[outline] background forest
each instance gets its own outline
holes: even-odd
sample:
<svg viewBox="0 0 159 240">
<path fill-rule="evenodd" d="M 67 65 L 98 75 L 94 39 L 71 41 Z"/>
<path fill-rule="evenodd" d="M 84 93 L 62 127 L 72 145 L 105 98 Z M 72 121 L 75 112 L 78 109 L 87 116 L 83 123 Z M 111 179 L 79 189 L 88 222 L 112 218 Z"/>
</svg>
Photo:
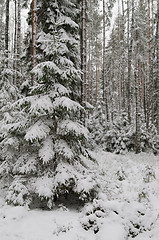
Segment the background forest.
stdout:
<svg viewBox="0 0 159 240">
<path fill-rule="evenodd" d="M 93 159 L 88 150 L 97 148 L 118 154 L 124 154 L 130 151 L 141 152 L 152 152 L 157 156 L 159 149 L 159 31 L 159 2 L 155 0 L 122 0 L 115 1 L 81 0 L 30 1 L 20 0 L 0 0 L 0 17 L 1 21 L 0 30 L 0 118 L 0 151 L 1 160 L 0 173 L 1 177 L 7 177 L 10 184 L 7 199 L 8 203 L 36 205 L 41 204 L 51 208 L 58 197 L 70 193 L 74 194 L 82 201 L 90 201 L 96 196 L 98 187 L 94 174 L 87 166 L 87 162 Z M 28 9 L 27 24 L 25 28 L 22 16 Z"/>
</svg>

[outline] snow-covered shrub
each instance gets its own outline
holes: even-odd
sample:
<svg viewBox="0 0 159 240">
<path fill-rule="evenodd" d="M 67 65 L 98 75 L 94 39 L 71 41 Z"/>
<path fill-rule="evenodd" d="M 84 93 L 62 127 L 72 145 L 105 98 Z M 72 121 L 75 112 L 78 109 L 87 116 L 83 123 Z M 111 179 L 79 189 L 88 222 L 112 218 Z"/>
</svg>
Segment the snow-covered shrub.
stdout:
<svg viewBox="0 0 159 240">
<path fill-rule="evenodd" d="M 86 230 L 93 230 L 95 234 L 99 231 L 103 223 L 103 219 L 106 217 L 106 209 L 103 201 L 102 200 L 94 199 L 93 203 L 91 204 L 86 205 L 84 211 L 84 215 L 81 219 L 81 223 L 83 228 Z"/>
<path fill-rule="evenodd" d="M 94 200 L 92 204 L 88 204 L 84 209 L 82 213 L 81 222 L 82 226 L 86 231 L 90 230 L 94 231 L 95 234 L 99 232 L 104 228 L 105 224 L 112 222 L 114 223 L 117 222 L 122 225 L 125 230 L 125 235 L 127 235 L 127 237 L 134 238 L 140 234 L 141 233 L 152 230 L 155 224 L 158 217 L 158 213 L 152 209 L 150 205 L 145 202 L 137 202 L 131 201 L 133 202 L 122 201 L 122 202 L 118 200 Z"/>
<path fill-rule="evenodd" d="M 157 130 L 155 126 L 151 123 L 150 124 L 148 128 L 148 130 L 145 123 L 143 123 L 142 122 L 140 131 L 141 133 L 141 139 L 140 137 L 141 145 L 141 150 L 143 151 L 147 151 L 145 150 L 150 149 L 155 153 L 153 154 L 158 154 L 159 148 L 159 135 L 157 134 Z"/>
<path fill-rule="evenodd" d="M 149 195 L 146 189 L 144 187 L 138 194 L 138 201 L 142 203 L 142 202 L 145 203 L 149 202 Z"/>
<path fill-rule="evenodd" d="M 69 224 L 58 224 L 56 228 L 53 232 L 53 235 L 59 236 L 60 233 L 66 233 L 72 229 L 73 228 L 72 223 L 67 223 Z M 56 221 L 55 223 L 57 224 Z"/>
<path fill-rule="evenodd" d="M 135 144 L 133 140 L 134 136 L 134 132 L 132 127 L 128 124 L 127 115 L 124 113 L 119 117 L 116 118 L 113 123 L 106 123 L 105 118 L 105 117 L 101 112 L 101 108 L 99 114 L 96 113 L 92 118 L 90 122 L 89 123 L 89 128 L 96 145 L 100 146 L 105 150 L 109 152 L 113 152 L 117 154 L 124 154 L 128 152 L 129 151 L 134 149 Z M 98 119 L 99 115 L 101 117 Z"/>
<path fill-rule="evenodd" d="M 152 181 L 156 178 L 155 176 L 155 172 L 153 168 L 150 166 L 146 166 L 146 168 L 144 174 L 143 179 L 145 183 L 148 183 Z"/>
<path fill-rule="evenodd" d="M 104 134 L 105 122 L 105 116 L 102 112 L 102 110 L 101 105 L 98 105 L 98 107 L 94 109 L 94 111 L 92 115 L 88 121 L 88 126 L 91 136 L 91 140 L 89 144 L 89 147 L 93 149 L 96 146 L 100 146 L 102 142 L 103 132 Z"/>
<path fill-rule="evenodd" d="M 12 164 L 10 162 L 10 164 L 6 161 L 2 162 L 2 164 L 0 166 L 0 178 L 4 178 L 2 177 L 7 175 L 5 174 L 8 174 L 8 177 L 10 173 L 12 168 Z"/>
<path fill-rule="evenodd" d="M 130 151 L 134 150 L 135 143 L 134 141 L 135 137 L 134 130 L 134 126 L 131 126 L 128 122 L 127 116 L 124 112 L 120 117 L 116 118 L 113 123 L 109 125 L 109 128 L 105 135 L 105 150 L 110 151 L 108 152 L 113 152 L 117 154 L 124 154 Z"/>
<path fill-rule="evenodd" d="M 8 204 L 12 204 L 16 206 L 20 206 L 29 205 L 31 201 L 31 198 L 27 188 L 26 187 L 23 183 L 23 180 L 21 179 L 15 179 L 12 183 L 10 187 L 9 188 L 6 198 L 6 200 Z"/>
<path fill-rule="evenodd" d="M 127 114 L 123 112 L 118 116 L 115 117 L 113 122 L 111 123 L 106 123 L 105 119 L 107 117 L 102 114 L 102 110 L 101 107 L 99 107 L 95 109 L 95 112 L 91 119 L 89 120 L 88 124 L 92 139 L 94 139 L 94 146 L 99 146 L 103 148 L 103 150 L 105 150 L 109 152 L 113 152 L 117 154 L 124 154 L 128 152 L 129 151 L 133 151 L 135 150 L 136 132 L 134 120 L 133 119 L 131 124 L 130 125 L 128 121 Z M 144 120 L 141 120 L 140 125 L 140 135 L 141 151 L 146 151 L 150 149 L 155 153 L 153 154 L 158 154 L 159 150 L 159 136 L 155 127 L 152 123 L 147 130 Z"/>
<path fill-rule="evenodd" d="M 97 197 L 98 193 L 99 186 L 94 178 L 95 178 L 92 174 L 92 180 L 91 178 L 91 174 L 89 173 L 88 172 L 89 176 L 85 177 L 87 176 L 81 176 L 81 179 L 78 179 L 77 184 L 75 186 L 74 191 L 79 195 L 79 199 L 84 202 L 88 202 L 93 200 L 93 199 Z M 81 181 L 83 184 L 83 186 L 81 186 Z"/>
<path fill-rule="evenodd" d="M 120 182 L 121 181 L 125 180 L 127 176 L 126 175 L 126 174 L 123 169 L 119 169 L 116 173 L 117 178 Z"/>
<path fill-rule="evenodd" d="M 151 231 L 153 228 L 156 222 L 157 218 L 157 214 L 153 212 L 152 214 L 152 210 L 147 204 L 139 203 L 129 203 L 123 212 L 124 220 L 124 222 L 125 228 L 128 234 L 128 237 L 134 238 L 140 234 L 147 231 Z M 129 209 L 126 208 L 128 207 Z M 131 212 L 130 210 L 131 208 Z"/>
</svg>

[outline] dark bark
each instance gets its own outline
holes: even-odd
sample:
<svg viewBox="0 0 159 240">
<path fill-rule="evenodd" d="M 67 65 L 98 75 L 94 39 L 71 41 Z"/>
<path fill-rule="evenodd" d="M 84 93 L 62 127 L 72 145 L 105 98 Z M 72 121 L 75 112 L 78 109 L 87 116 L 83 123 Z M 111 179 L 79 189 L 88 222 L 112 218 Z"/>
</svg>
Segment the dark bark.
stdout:
<svg viewBox="0 0 159 240">
<path fill-rule="evenodd" d="M 36 47 L 35 43 L 36 39 L 36 11 L 37 3 L 36 1 L 38 0 L 32 0 L 32 70 L 35 66 L 36 64 Z M 34 77 L 32 73 L 31 83 L 33 86 L 34 82 Z"/>
<path fill-rule="evenodd" d="M 154 99 L 155 103 L 154 108 L 155 108 L 154 110 L 155 126 L 156 124 L 158 135 L 159 133 L 159 3 L 158 1 L 157 6 L 156 27 L 155 45 L 156 49 L 156 56 L 155 71 L 154 82 L 155 94 Z"/>
<path fill-rule="evenodd" d="M 85 107 L 86 101 L 86 74 L 87 72 L 86 65 L 87 67 L 86 62 L 86 0 L 82 0 L 82 11 L 81 16 L 82 20 L 81 35 L 81 69 L 82 73 L 81 78 L 81 104 L 84 108 Z M 82 111 L 81 115 L 81 119 L 84 124 L 85 122 L 85 115 Z"/>
<path fill-rule="evenodd" d="M 132 61 L 132 53 L 133 39 L 134 23 L 134 1 L 132 0 L 132 10 L 131 25 L 132 23 L 131 28 L 131 33 L 129 33 L 130 29 L 129 20 L 130 15 L 129 8 L 130 8 L 129 5 L 128 5 L 127 6 L 128 12 L 128 81 L 127 79 L 128 85 L 128 90 L 127 88 L 128 94 L 128 119 L 130 124 L 131 122 L 131 106 L 132 102 L 131 95 L 131 77 Z M 127 1 L 127 4 L 130 4 L 129 3 L 129 1 Z M 129 38 L 130 36 L 130 40 Z"/>
<path fill-rule="evenodd" d="M 21 74 L 21 69 L 22 71 L 21 66 L 21 0 L 18 0 L 17 8 L 18 12 L 17 17 L 18 17 L 17 26 L 17 69 Z M 17 76 L 17 85 L 20 85 L 22 81 L 22 78 L 19 76 Z"/>
<path fill-rule="evenodd" d="M 13 68 L 15 72 L 16 72 L 17 68 L 17 0 L 15 0 L 14 5 L 15 3 L 15 14 L 14 16 L 15 18 L 14 25 L 15 23 L 14 28 L 14 57 Z M 13 77 L 13 83 L 16 84 L 16 73 L 15 73 Z"/>
<path fill-rule="evenodd" d="M 6 13 L 5 28 L 5 53 L 6 61 L 6 65 L 8 68 L 8 64 L 9 50 L 9 2 L 11 1 L 7 0 L 6 1 Z"/>
</svg>

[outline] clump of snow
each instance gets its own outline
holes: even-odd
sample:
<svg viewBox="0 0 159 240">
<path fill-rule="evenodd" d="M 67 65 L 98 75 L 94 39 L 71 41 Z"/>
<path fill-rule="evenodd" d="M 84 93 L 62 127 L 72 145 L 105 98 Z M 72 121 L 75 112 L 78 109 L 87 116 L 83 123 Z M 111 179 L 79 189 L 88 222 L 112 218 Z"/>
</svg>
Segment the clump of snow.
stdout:
<svg viewBox="0 0 159 240">
<path fill-rule="evenodd" d="M 31 102 L 30 111 L 31 114 L 36 114 L 37 116 L 39 115 L 43 115 L 49 112 L 49 113 L 53 113 L 53 107 L 52 102 L 49 96 L 45 95 L 46 96 L 40 96 L 36 99 L 35 99 Z"/>
<path fill-rule="evenodd" d="M 57 133 L 63 136 L 68 134 L 72 134 L 71 133 L 77 137 L 85 137 L 83 138 L 88 139 L 88 132 L 87 128 L 83 127 L 80 123 L 71 121 L 72 120 L 64 120 L 58 124 Z"/>
<path fill-rule="evenodd" d="M 47 177 L 48 176 L 44 176 L 39 178 L 35 181 L 34 185 L 35 189 L 35 194 L 36 192 L 39 196 L 40 197 L 51 198 L 53 194 L 52 192 L 53 180 L 55 179 L 51 178 Z"/>
<path fill-rule="evenodd" d="M 59 139 L 61 140 L 57 140 L 55 144 L 55 149 L 57 153 L 58 151 L 58 154 L 62 156 L 66 159 L 73 159 L 74 155 L 74 154 L 72 150 L 65 140 Z"/>
<path fill-rule="evenodd" d="M 40 63 L 35 66 L 32 71 L 33 74 L 37 75 L 38 79 L 39 78 L 43 77 L 43 69 L 47 68 L 53 71 L 57 74 L 61 75 L 62 73 L 62 72 L 57 66 L 56 64 L 51 61 L 46 61 L 41 63 Z"/>
<path fill-rule="evenodd" d="M 31 141 L 32 142 L 36 140 L 40 140 L 46 138 L 48 135 L 50 131 L 50 129 L 46 124 L 39 120 L 38 122 L 37 122 L 27 130 L 25 137 L 26 142 L 27 141 Z"/>
<path fill-rule="evenodd" d="M 69 25 L 73 28 L 78 28 L 78 24 L 77 24 L 69 17 L 63 15 L 61 16 L 60 17 L 58 20 L 57 24 L 59 25 L 63 24 L 61 25 L 67 24 L 65 25 Z"/>
<path fill-rule="evenodd" d="M 12 147 L 17 150 L 18 150 L 19 144 L 18 139 L 15 137 L 11 137 L 9 138 L 8 138 L 4 140 L 3 139 L 3 144 L 4 142 L 5 146 Z"/>
<path fill-rule="evenodd" d="M 55 92 L 58 92 L 60 96 L 69 95 L 69 93 L 70 93 L 68 89 L 62 85 L 58 83 L 55 83 L 54 88 L 55 88 Z"/>
<path fill-rule="evenodd" d="M 83 108 L 80 104 L 76 102 L 71 100 L 70 98 L 64 96 L 62 97 L 56 98 L 53 104 L 54 108 L 56 109 L 60 108 L 67 109 L 67 111 L 71 111 L 76 112 L 80 110 L 83 110 Z"/>
<path fill-rule="evenodd" d="M 46 163 L 53 159 L 53 158 L 55 154 L 54 150 L 53 149 L 53 143 L 51 138 L 49 137 L 44 140 L 42 148 L 40 148 L 39 152 L 39 156 L 41 160 L 42 158 L 43 163 Z"/>
</svg>

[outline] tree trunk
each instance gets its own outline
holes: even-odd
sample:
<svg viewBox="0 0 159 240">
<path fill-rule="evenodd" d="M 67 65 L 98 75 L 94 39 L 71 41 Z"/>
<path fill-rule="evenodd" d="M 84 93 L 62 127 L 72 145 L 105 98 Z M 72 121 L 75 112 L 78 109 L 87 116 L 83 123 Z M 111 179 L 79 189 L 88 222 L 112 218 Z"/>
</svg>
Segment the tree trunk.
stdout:
<svg viewBox="0 0 159 240">
<path fill-rule="evenodd" d="M 129 20 L 130 14 L 129 10 L 130 8 L 129 4 L 129 0 L 127 1 L 128 17 L 128 81 L 127 79 L 128 83 L 128 91 L 127 89 L 128 93 L 128 118 L 130 125 L 131 123 L 131 105 L 132 101 L 131 96 L 131 76 L 132 60 L 132 53 L 133 39 L 134 23 L 134 1 L 132 0 L 132 9 L 131 26 L 131 33 L 130 32 L 130 24 Z M 130 33 L 131 35 L 130 37 Z"/>
<path fill-rule="evenodd" d="M 136 113 L 136 139 L 135 144 L 136 150 L 136 154 L 140 152 L 141 148 L 140 143 L 140 118 L 139 105 L 140 107 L 139 91 L 140 85 L 139 87 L 140 79 L 140 75 L 139 70 L 140 66 L 139 53 L 139 36 L 137 26 L 134 27 L 136 27 L 135 32 L 135 49 L 136 47 L 135 56 L 135 70 L 134 74 L 135 80 L 135 97 Z"/>
<path fill-rule="evenodd" d="M 36 37 L 36 13 L 37 3 L 36 1 L 38 0 L 32 0 L 32 70 L 35 67 L 36 63 L 36 43 L 35 45 Z M 31 83 L 33 86 L 34 82 L 34 77 L 32 73 L 32 75 Z"/>
<path fill-rule="evenodd" d="M 14 14 L 15 19 L 14 24 L 15 24 L 14 31 L 14 57 L 13 68 L 15 72 L 15 74 L 13 76 L 13 83 L 16 84 L 16 77 L 17 63 L 17 1 L 15 0 L 14 5 L 15 3 L 15 16 Z"/>
<path fill-rule="evenodd" d="M 91 72 L 91 45 L 90 47 L 91 43 L 91 41 L 89 38 L 88 51 L 88 87 L 87 100 L 89 104 L 90 102 L 90 86 Z"/>
<path fill-rule="evenodd" d="M 109 116 L 108 107 L 108 103 L 107 88 L 106 73 L 105 67 L 106 63 L 105 58 L 106 45 L 105 40 L 106 42 L 105 35 L 106 28 L 105 15 L 105 0 L 103 0 L 103 105 L 105 106 L 106 114 L 106 119 L 108 123 L 109 121 Z"/>
<path fill-rule="evenodd" d="M 97 105 L 98 95 L 98 54 L 97 50 L 98 52 L 97 45 L 97 34 L 96 37 L 96 48 L 95 46 L 96 50 L 96 98 L 95 102 L 96 100 L 95 104 Z"/>
<path fill-rule="evenodd" d="M 118 113 L 120 116 L 121 109 L 121 105 L 122 89 L 121 73 L 121 30 L 120 15 L 120 0 L 118 0 L 118 45 L 119 47 L 118 60 L 119 65 L 118 70 Z"/>
<path fill-rule="evenodd" d="M 151 38 L 151 34 L 150 19 L 150 0 L 148 0 L 148 25 L 149 29 L 148 32 L 149 30 L 148 34 L 149 38 L 148 39 L 148 49 L 149 47 L 148 54 L 148 77 L 147 92 L 147 113 L 146 124 L 147 128 L 149 127 L 150 117 L 151 100 L 151 93 L 152 95 L 151 90 L 151 42 L 150 44 Z"/>
<path fill-rule="evenodd" d="M 6 13 L 5 28 L 5 51 L 6 63 L 6 67 L 8 67 L 8 63 L 9 51 L 9 2 L 11 1 L 7 0 L 6 1 Z"/>
<path fill-rule="evenodd" d="M 125 81 L 125 70 L 124 72 L 125 68 L 125 26 L 124 21 L 125 17 L 124 12 L 125 12 L 124 5 L 124 1 L 122 0 L 122 25 L 121 23 L 122 29 L 122 40 L 121 38 L 122 42 L 122 61 L 121 68 L 122 66 L 121 73 L 121 90 L 122 102 L 122 106 L 125 112 L 126 103 L 125 98 L 126 100 L 126 88 L 125 84 L 126 86 Z"/>
<path fill-rule="evenodd" d="M 87 71 L 86 66 L 87 66 L 86 63 L 86 0 L 82 0 L 82 21 L 81 38 L 81 69 L 82 73 L 81 78 L 81 105 L 85 107 L 86 101 L 86 75 Z M 84 124 L 85 122 L 85 117 L 84 113 L 81 113 L 81 119 Z"/>
<path fill-rule="evenodd" d="M 159 1 L 158 1 L 157 5 L 157 9 L 156 26 L 156 34 L 155 38 L 156 52 L 156 57 L 155 78 L 154 86 L 155 88 L 155 107 L 154 111 L 155 117 L 155 122 L 157 129 L 158 135 L 159 133 Z"/>
<path fill-rule="evenodd" d="M 17 30 L 17 69 L 20 73 L 20 75 L 22 71 L 21 66 L 21 43 L 22 45 L 21 38 L 21 0 L 18 0 L 17 4 L 18 10 L 18 15 Z M 18 75 L 17 78 L 17 84 L 19 87 L 22 82 L 22 80 L 21 76 Z"/>
<path fill-rule="evenodd" d="M 136 66 L 135 73 L 135 92 L 136 108 L 136 139 L 135 144 L 136 154 L 140 152 L 140 121 L 139 106 L 139 87 L 138 85 L 139 71 L 137 75 L 137 68 Z M 138 67 L 139 69 L 139 66 Z"/>
</svg>

